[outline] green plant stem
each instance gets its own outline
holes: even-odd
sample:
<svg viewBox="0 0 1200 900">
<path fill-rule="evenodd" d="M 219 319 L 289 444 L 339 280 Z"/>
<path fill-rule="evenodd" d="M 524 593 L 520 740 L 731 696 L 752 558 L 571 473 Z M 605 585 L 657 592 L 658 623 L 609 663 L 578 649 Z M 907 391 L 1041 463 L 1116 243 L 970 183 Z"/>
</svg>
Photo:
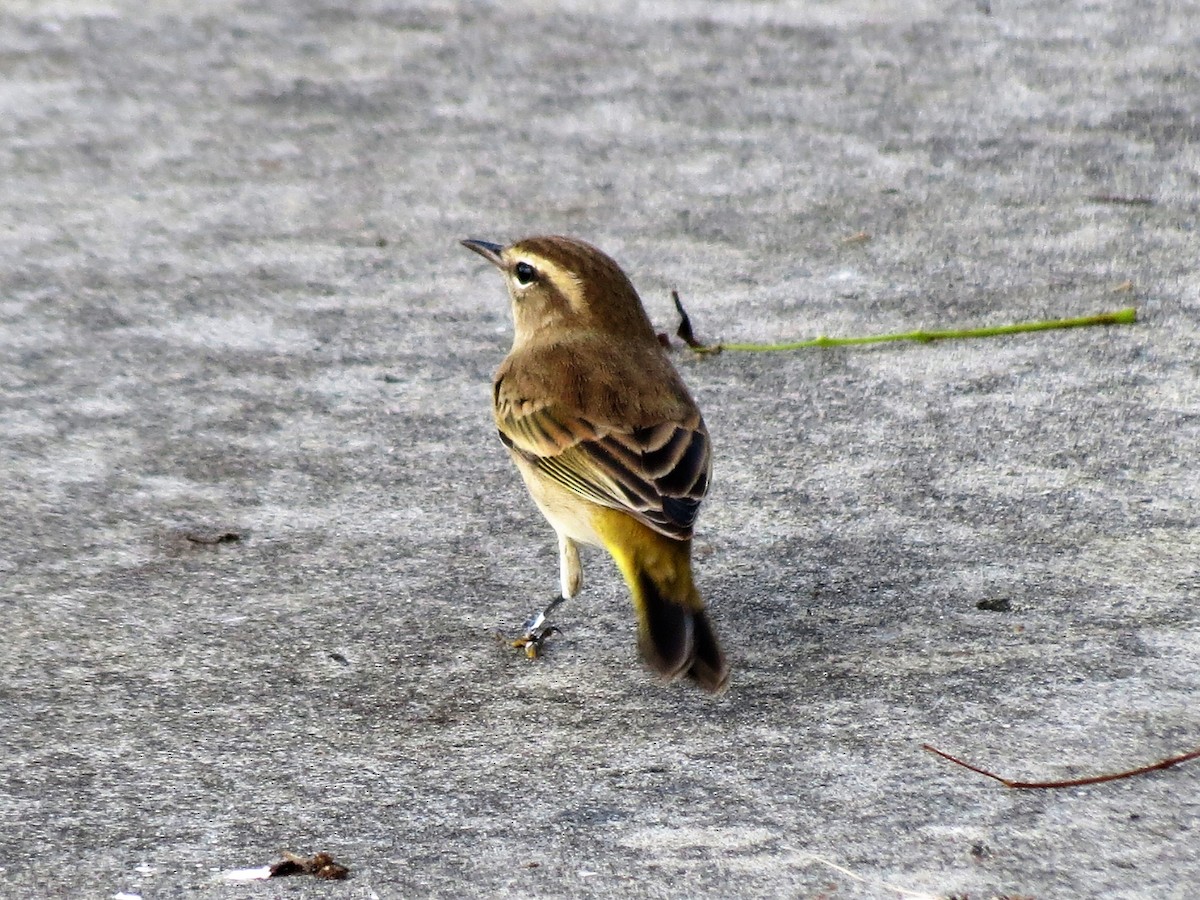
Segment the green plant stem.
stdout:
<svg viewBox="0 0 1200 900">
<path fill-rule="evenodd" d="M 835 347 L 899 341 L 929 342 L 943 340 L 978 338 L 1057 329 L 1106 325 L 1129 324 L 1136 322 L 1136 308 L 1130 307 L 1118 311 L 1083 317 L 1021 323 L 973 329 L 928 331 L 920 330 L 902 333 L 869 336 L 834 338 L 823 336 L 803 341 L 766 344 L 744 343 L 725 343 L 692 347 L 698 352 L 776 352 L 818 347 Z"/>
</svg>

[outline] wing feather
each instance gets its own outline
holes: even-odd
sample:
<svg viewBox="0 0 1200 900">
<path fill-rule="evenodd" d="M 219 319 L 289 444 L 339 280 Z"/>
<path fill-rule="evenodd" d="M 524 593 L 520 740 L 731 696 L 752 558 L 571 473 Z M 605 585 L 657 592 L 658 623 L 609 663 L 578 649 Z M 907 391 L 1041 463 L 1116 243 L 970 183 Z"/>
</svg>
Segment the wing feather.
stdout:
<svg viewBox="0 0 1200 900">
<path fill-rule="evenodd" d="M 694 407 L 682 422 L 663 422 L 633 430 L 598 424 L 549 404 L 498 402 L 496 409 L 497 426 L 507 447 L 561 485 L 589 501 L 627 512 L 662 534 L 679 539 L 690 539 L 701 502 L 707 490 L 711 467 L 710 441 L 704 421 Z"/>
</svg>

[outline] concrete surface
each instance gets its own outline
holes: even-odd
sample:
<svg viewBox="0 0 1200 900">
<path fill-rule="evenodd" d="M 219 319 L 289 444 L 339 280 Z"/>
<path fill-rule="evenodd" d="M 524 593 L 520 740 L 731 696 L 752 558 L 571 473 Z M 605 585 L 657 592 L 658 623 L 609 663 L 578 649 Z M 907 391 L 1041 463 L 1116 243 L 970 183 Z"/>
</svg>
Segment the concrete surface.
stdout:
<svg viewBox="0 0 1200 900">
<path fill-rule="evenodd" d="M 0 589 L 0 895 L 18 897 L 724 896 L 1195 897 L 1200 890 L 1200 763 L 1125 782 L 1056 792 L 1013 792 L 921 752 L 925 740 L 1019 778 L 1062 778 L 1127 768 L 1200 745 L 1200 472 L 1200 322 L 1196 270 L 1200 175 L 1200 9 L 1186 3 L 868 2 L 199 2 L 8 0 L 0 17 Z M 655 684 L 637 661 L 626 595 L 606 560 L 585 560 L 589 587 L 559 618 L 565 634 L 534 664 L 495 641 L 555 590 L 554 544 L 491 431 L 488 381 L 508 342 L 507 304 L 495 273 L 456 243 L 464 235 L 503 240 L 538 232 L 570 232 L 607 248 L 629 271 L 664 330 L 675 325 L 667 292 L 680 289 L 702 336 L 751 341 L 991 324 L 1139 306 L 1141 324 L 982 341 L 679 360 L 715 436 L 715 483 L 698 530 L 699 579 L 737 669 L 724 699 Z M 352 880 L 222 884 L 220 873 L 324 849 L 351 868 Z"/>
</svg>

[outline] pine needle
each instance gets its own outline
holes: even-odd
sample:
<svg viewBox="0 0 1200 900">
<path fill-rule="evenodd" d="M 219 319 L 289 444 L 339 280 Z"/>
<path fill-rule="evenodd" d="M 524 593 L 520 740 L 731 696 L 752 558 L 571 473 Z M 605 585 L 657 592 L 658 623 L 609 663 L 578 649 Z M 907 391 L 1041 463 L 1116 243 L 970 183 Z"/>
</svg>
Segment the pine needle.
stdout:
<svg viewBox="0 0 1200 900">
<path fill-rule="evenodd" d="M 922 744 L 923 749 L 968 770 L 999 782 L 1009 788 L 1016 789 L 1059 789 L 1098 784 L 1119 780 L 1169 768 L 1179 764 L 1200 758 L 1200 749 L 1170 757 L 1151 764 L 1118 772 L 1073 779 L 1044 781 L 1020 781 L 1006 778 L 953 756 L 928 744 Z"/>
</svg>

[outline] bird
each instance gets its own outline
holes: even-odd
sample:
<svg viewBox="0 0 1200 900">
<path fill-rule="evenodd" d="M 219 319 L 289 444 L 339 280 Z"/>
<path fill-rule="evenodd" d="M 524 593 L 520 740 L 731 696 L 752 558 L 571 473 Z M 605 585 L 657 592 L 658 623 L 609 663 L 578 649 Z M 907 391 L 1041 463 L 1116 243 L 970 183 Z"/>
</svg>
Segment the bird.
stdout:
<svg viewBox="0 0 1200 900">
<path fill-rule="evenodd" d="M 528 624 L 520 645 L 540 641 L 555 628 L 544 623 L 556 606 L 576 596 L 583 584 L 579 545 L 603 548 L 612 557 L 629 590 L 638 623 L 638 645 L 643 659 L 665 682 L 685 677 L 712 694 L 726 689 L 731 671 L 692 574 L 691 549 L 694 526 L 711 477 L 711 439 L 698 407 L 667 354 L 629 278 L 611 257 L 584 241 L 564 236 L 533 236 L 504 245 L 474 238 L 460 242 L 498 268 L 508 288 L 514 325 L 512 348 L 495 372 L 492 391 L 494 420 L 499 434 L 537 506 L 558 536 L 560 594 Z"/>
</svg>

